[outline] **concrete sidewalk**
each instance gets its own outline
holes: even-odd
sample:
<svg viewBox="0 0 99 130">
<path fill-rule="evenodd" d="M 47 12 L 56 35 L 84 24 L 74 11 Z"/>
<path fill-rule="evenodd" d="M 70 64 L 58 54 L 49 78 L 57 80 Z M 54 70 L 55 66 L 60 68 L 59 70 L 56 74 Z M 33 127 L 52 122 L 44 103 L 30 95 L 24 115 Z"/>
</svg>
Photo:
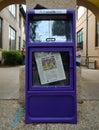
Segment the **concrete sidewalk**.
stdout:
<svg viewBox="0 0 99 130">
<path fill-rule="evenodd" d="M 99 70 L 89 69 L 82 68 L 81 79 L 81 98 L 85 100 L 99 100 Z"/>
<path fill-rule="evenodd" d="M 3 67 L 5 68 L 1 67 L 0 70 L 0 99 L 18 99 L 19 97 L 19 72 L 20 66 L 16 66 L 18 67 Z M 85 100 L 98 100 L 99 98 L 99 93 L 98 95 L 99 89 L 99 70 L 95 70 L 83 68 L 81 70 L 81 98 Z"/>
<path fill-rule="evenodd" d="M 25 108 L 22 115 L 18 121 L 17 119 L 16 127 L 13 126 L 13 121 L 16 121 L 16 116 L 18 112 L 19 109 L 23 107 L 18 103 L 18 100 L 12 100 L 14 99 L 18 99 L 19 89 L 19 67 L 11 67 L 9 68 L 0 68 L 0 93 L 1 97 L 0 104 L 0 117 L 3 117 L 1 118 L 0 119 L 0 130 L 42 130 L 99 130 L 99 88 L 99 70 L 91 70 L 83 68 L 82 69 L 81 93 L 81 96 L 84 102 L 81 104 L 77 103 L 77 112 L 78 120 L 77 124 L 61 123 L 38 123 L 36 124 L 34 123 L 26 125 L 24 121 L 25 119 Z M 6 100 L 1 100 L 3 99 L 8 99 Z M 6 93 L 5 94 L 5 95 L 2 94 Z"/>
<path fill-rule="evenodd" d="M 12 124 L 15 119 L 16 121 L 16 116 L 18 112 L 18 111 L 22 106 L 19 105 L 17 101 L 18 100 L 0 100 L 0 130 L 99 130 L 99 100 L 97 101 L 84 101 L 84 103 L 82 104 L 77 104 L 78 108 L 77 112 L 78 120 L 77 124 L 61 123 L 39 123 L 25 124 L 24 119 L 25 121 L 25 114 L 24 111 L 21 117 L 20 120 L 17 120 L 17 124 L 16 127 L 13 127 Z"/>
<path fill-rule="evenodd" d="M 16 67 L 0 67 L 0 99 L 18 99 L 19 97 L 19 68 L 21 67 L 18 66 Z"/>
</svg>

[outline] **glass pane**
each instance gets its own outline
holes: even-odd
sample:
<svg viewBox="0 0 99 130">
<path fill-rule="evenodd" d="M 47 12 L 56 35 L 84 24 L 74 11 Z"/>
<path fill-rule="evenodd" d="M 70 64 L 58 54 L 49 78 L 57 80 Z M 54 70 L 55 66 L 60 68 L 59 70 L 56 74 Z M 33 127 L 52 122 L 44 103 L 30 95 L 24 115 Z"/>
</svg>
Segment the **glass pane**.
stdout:
<svg viewBox="0 0 99 130">
<path fill-rule="evenodd" d="M 68 52 L 67 52 L 34 52 L 32 55 L 32 85 L 35 86 L 35 85 L 38 86 L 56 86 L 61 85 L 59 86 L 69 85 L 70 83 L 69 65 L 70 64 L 69 59 L 70 59 L 69 54 Z"/>
<path fill-rule="evenodd" d="M 62 42 L 71 41 L 72 37 L 71 39 L 71 23 L 70 21 L 60 20 L 34 20 L 30 22 L 29 27 L 29 41 L 32 42 Z"/>
<path fill-rule="evenodd" d="M 9 10 L 14 17 L 15 17 L 16 11 L 16 6 L 14 4 L 9 6 Z"/>
<path fill-rule="evenodd" d="M 0 48 L 2 48 L 2 19 L 0 17 Z"/>
<path fill-rule="evenodd" d="M 10 27 L 9 28 L 9 49 L 11 50 L 15 50 L 16 48 L 16 33 L 14 29 Z"/>
</svg>

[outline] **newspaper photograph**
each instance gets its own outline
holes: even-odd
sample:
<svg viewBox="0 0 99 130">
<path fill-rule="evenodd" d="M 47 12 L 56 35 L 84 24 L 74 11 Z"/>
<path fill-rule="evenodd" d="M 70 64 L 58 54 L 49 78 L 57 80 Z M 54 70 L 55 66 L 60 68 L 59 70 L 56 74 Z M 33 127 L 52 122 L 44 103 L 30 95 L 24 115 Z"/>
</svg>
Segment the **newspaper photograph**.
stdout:
<svg viewBox="0 0 99 130">
<path fill-rule="evenodd" d="M 64 70 L 62 61 L 60 53 L 56 52 L 35 52 L 35 58 L 36 62 L 39 75 L 41 84 L 43 85 L 44 84 L 53 83 L 51 82 L 60 81 L 66 79 L 65 73 Z"/>
</svg>

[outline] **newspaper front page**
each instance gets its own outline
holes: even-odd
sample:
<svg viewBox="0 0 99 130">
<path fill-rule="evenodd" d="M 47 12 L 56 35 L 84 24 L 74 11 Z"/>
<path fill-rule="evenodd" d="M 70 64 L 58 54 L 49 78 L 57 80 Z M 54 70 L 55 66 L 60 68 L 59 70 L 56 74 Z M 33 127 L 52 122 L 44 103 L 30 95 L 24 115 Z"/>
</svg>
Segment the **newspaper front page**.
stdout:
<svg viewBox="0 0 99 130">
<path fill-rule="evenodd" d="M 42 85 L 45 84 L 51 83 L 56 81 L 60 81 L 66 79 L 65 73 L 64 70 L 62 61 L 60 53 L 56 52 L 35 52 L 35 58 L 37 66 L 38 72 L 40 77 L 40 81 Z"/>
</svg>

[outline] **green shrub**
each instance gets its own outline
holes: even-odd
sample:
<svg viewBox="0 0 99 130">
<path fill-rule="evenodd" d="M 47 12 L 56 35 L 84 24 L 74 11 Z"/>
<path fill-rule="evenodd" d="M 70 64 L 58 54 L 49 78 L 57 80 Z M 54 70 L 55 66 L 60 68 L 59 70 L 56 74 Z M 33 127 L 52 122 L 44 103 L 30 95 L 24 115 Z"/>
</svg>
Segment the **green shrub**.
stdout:
<svg viewBox="0 0 99 130">
<path fill-rule="evenodd" d="M 2 51 L 3 60 L 4 60 L 3 64 L 5 65 L 9 65 L 13 66 L 14 65 L 18 65 L 22 64 L 22 57 L 20 51 L 16 50 L 13 50 L 9 51 Z"/>
</svg>

